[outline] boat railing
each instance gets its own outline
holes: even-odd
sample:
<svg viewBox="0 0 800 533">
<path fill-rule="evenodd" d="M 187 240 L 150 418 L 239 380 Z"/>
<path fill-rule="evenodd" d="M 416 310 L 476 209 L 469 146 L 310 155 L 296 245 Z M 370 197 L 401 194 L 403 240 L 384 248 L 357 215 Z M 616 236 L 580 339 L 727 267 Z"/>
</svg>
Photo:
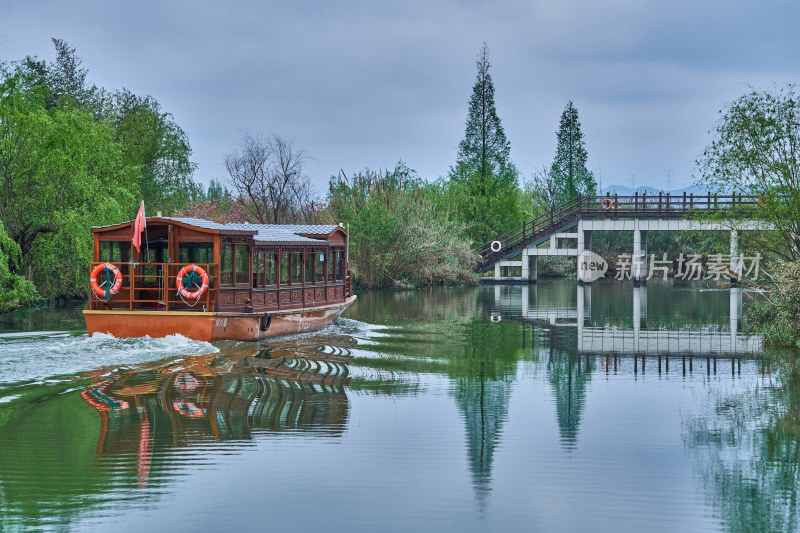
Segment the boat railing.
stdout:
<svg viewBox="0 0 800 533">
<path fill-rule="evenodd" d="M 118 263 L 123 280 L 121 288 L 117 294 L 110 296 L 107 300 L 92 294 L 90 308 L 94 310 L 107 309 L 152 310 L 213 310 L 218 288 L 217 274 L 219 270 L 217 264 L 202 263 L 133 263 Z M 176 284 L 176 278 L 181 269 L 191 264 L 195 264 L 209 274 L 209 287 L 199 299 L 186 299 L 179 295 Z M 92 262 L 91 268 L 103 264 L 106 262 Z"/>
</svg>

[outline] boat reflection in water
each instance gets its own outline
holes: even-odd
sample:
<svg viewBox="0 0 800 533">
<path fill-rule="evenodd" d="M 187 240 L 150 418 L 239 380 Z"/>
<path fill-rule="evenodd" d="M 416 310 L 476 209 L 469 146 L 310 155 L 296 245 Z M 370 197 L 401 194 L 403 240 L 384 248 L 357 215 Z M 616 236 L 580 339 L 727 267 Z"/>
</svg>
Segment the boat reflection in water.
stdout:
<svg viewBox="0 0 800 533">
<path fill-rule="evenodd" d="M 100 429 L 97 446 L 97 459 L 125 462 L 125 458 L 136 457 L 136 475 L 139 487 L 146 487 L 160 456 L 185 448 L 196 452 L 198 446 L 228 440 L 249 440 L 255 432 L 311 432 L 323 438 L 335 438 L 342 435 L 348 419 L 348 401 L 344 386 L 349 382 L 347 367 L 332 360 L 308 360 L 247 346 L 226 348 L 224 353 L 179 360 L 151 368 L 125 370 L 98 377 L 81 394 L 84 400 L 96 409 L 100 417 Z"/>
</svg>

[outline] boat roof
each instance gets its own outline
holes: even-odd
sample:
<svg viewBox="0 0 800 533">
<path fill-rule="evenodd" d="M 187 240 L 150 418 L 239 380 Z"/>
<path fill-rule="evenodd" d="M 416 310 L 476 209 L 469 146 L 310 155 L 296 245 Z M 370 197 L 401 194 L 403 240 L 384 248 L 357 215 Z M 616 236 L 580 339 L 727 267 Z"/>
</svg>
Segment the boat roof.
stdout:
<svg viewBox="0 0 800 533">
<path fill-rule="evenodd" d="M 203 219 L 183 217 L 146 217 L 147 223 L 172 222 L 200 229 L 211 230 L 211 232 L 229 235 L 252 235 L 255 241 L 259 243 L 318 243 L 326 240 L 329 235 L 338 229 L 344 231 L 340 225 L 287 225 L 236 223 L 223 224 Z M 103 226 L 96 226 L 91 228 L 93 232 L 122 227 L 131 224 L 135 221 L 131 220 L 123 223 Z"/>
</svg>

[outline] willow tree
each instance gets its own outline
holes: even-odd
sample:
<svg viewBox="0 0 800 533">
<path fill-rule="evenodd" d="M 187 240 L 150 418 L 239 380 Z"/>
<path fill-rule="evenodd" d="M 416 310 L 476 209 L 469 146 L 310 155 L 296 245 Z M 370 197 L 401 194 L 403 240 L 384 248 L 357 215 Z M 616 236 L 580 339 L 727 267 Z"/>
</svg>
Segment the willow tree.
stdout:
<svg viewBox="0 0 800 533">
<path fill-rule="evenodd" d="M 456 210 L 458 218 L 469 224 L 469 236 L 479 242 L 486 241 L 496 234 L 504 232 L 521 223 L 524 215 L 521 203 L 521 192 L 518 186 L 518 172 L 510 157 L 510 143 L 507 139 L 495 106 L 494 95 L 495 91 L 490 72 L 489 49 L 484 42 L 476 60 L 477 74 L 470 99 L 464 138 L 459 144 L 456 165 L 450 169 L 450 184 L 449 191 L 452 196 L 451 204 Z"/>
<path fill-rule="evenodd" d="M 558 188 L 557 200 L 561 202 L 570 200 L 579 194 L 588 195 L 595 195 L 597 190 L 597 184 L 592 172 L 586 166 L 588 157 L 577 109 L 570 100 L 561 115 L 557 137 L 557 143 L 556 154 L 550 170 L 550 176 Z"/>
</svg>

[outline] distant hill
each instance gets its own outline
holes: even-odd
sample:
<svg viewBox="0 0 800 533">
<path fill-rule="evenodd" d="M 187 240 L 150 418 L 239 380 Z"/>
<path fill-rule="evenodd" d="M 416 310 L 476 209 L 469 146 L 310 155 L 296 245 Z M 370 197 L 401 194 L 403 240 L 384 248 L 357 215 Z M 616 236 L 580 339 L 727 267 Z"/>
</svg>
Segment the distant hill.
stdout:
<svg viewBox="0 0 800 533">
<path fill-rule="evenodd" d="M 699 195 L 704 195 L 708 194 L 708 189 L 696 186 L 691 186 L 678 189 L 674 189 L 669 191 L 647 186 L 641 186 L 634 189 L 620 185 L 611 185 L 602 188 L 600 194 L 605 195 L 606 193 L 615 194 L 622 196 L 632 196 L 636 191 L 640 195 L 644 194 L 651 195 L 657 195 L 661 192 L 668 193 L 673 196 L 682 196 L 684 192 L 688 195 L 690 194 Z"/>
</svg>

